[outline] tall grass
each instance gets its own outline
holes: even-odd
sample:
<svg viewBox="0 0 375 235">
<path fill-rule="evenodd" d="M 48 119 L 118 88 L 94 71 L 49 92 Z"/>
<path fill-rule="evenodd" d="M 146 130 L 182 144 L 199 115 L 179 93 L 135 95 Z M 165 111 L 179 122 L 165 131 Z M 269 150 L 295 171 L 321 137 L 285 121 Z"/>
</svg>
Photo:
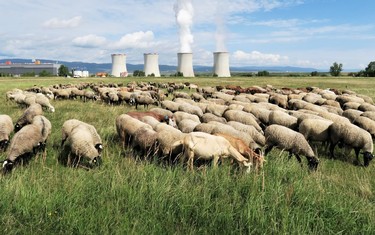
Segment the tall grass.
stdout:
<svg viewBox="0 0 375 235">
<path fill-rule="evenodd" d="M 110 106 L 97 102 L 84 103 L 76 99 L 75 101 L 52 101 L 56 109 L 56 113 L 45 113 L 46 117 L 52 122 L 53 130 L 47 145 L 47 158 L 45 162 L 41 156 L 35 158 L 26 166 L 20 166 L 14 169 L 13 173 L 0 179 L 0 226 L 4 234 L 186 234 L 372 234 L 375 229 L 375 198 L 374 191 L 375 183 L 374 162 L 367 168 L 358 167 L 345 160 L 333 160 L 326 158 L 324 153 L 320 154 L 321 163 L 317 172 L 309 173 L 305 163 L 303 168 L 293 159 L 287 160 L 286 154 L 275 149 L 270 154 L 262 172 L 247 174 L 225 163 L 216 169 L 205 167 L 198 169 L 193 173 L 187 170 L 181 165 L 172 165 L 160 164 L 156 159 L 140 160 L 132 149 L 121 149 L 114 126 L 115 117 L 135 108 L 126 106 Z M 69 168 L 60 164 L 57 159 L 61 151 L 61 127 L 64 121 L 71 118 L 77 118 L 92 124 L 96 127 L 104 142 L 103 163 L 101 167 L 91 170 Z M 348 86 L 352 90 L 374 97 L 373 86 L 375 82 L 369 79 L 348 79 L 315 78 L 311 80 L 292 78 L 235 78 L 224 80 L 208 78 L 173 80 L 179 82 L 189 81 L 202 85 L 236 84 L 243 86 L 272 84 L 276 87 L 299 87 L 314 86 L 344 89 Z M 121 82 L 126 83 L 132 80 L 109 79 L 105 80 L 70 80 L 54 78 L 42 79 L 0 79 L 0 112 L 10 115 L 15 121 L 23 111 L 13 103 L 5 100 L 5 92 L 13 88 L 26 88 L 35 85 L 46 85 L 62 83 L 89 82 Z M 1 160 L 6 157 L 6 153 L 0 153 Z M 168 81 L 162 79 L 155 81 Z"/>
</svg>

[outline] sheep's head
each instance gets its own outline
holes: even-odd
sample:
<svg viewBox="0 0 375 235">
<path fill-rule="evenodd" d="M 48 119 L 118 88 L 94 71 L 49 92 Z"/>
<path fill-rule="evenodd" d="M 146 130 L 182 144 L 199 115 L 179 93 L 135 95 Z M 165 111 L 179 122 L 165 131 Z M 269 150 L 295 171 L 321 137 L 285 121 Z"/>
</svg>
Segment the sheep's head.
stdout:
<svg viewBox="0 0 375 235">
<path fill-rule="evenodd" d="M 373 159 L 373 154 L 369 152 L 365 152 L 363 156 L 364 156 L 364 165 L 365 167 L 369 166 L 370 161 Z"/>
<path fill-rule="evenodd" d="M 103 145 L 100 143 L 99 143 L 95 145 L 95 148 L 98 150 L 99 154 L 101 153 L 103 149 Z"/>
<path fill-rule="evenodd" d="M 13 161 L 9 160 L 4 160 L 6 161 L 3 161 L 2 167 L 2 171 L 4 175 L 11 172 L 14 166 L 14 165 Z"/>
<path fill-rule="evenodd" d="M 169 125 L 176 128 L 177 127 L 175 117 L 173 116 L 165 116 L 165 120 L 167 124 L 168 122 L 168 126 Z"/>
<path fill-rule="evenodd" d="M 9 140 L 4 140 L 0 141 L 0 150 L 4 149 L 4 151 L 7 147 L 9 143 Z"/>
<path fill-rule="evenodd" d="M 319 163 L 319 160 L 317 158 L 313 157 L 309 157 L 307 158 L 308 160 L 308 166 L 310 170 L 316 171 Z"/>
<path fill-rule="evenodd" d="M 17 132 L 23 127 L 18 123 L 17 122 L 14 128 L 14 131 Z"/>
<path fill-rule="evenodd" d="M 100 156 L 96 156 L 98 157 L 94 157 L 91 163 L 95 166 L 100 166 L 102 162 L 102 160 Z"/>
<path fill-rule="evenodd" d="M 248 162 L 244 161 L 243 164 L 246 168 L 247 166 L 246 173 L 250 173 L 252 165 L 253 165 L 250 161 Z"/>
</svg>

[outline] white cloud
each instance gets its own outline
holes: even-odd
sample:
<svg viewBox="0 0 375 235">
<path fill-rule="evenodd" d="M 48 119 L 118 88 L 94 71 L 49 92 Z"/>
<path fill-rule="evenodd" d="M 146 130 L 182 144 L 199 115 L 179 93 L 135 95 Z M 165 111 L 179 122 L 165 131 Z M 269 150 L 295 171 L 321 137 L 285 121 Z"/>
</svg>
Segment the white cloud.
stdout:
<svg viewBox="0 0 375 235">
<path fill-rule="evenodd" d="M 262 53 L 258 51 L 246 52 L 240 50 L 236 50 L 232 55 L 231 59 L 233 63 L 240 65 L 285 65 L 289 60 L 288 56 L 284 56 L 277 54 L 268 54 Z"/>
<path fill-rule="evenodd" d="M 80 37 L 77 37 L 72 40 L 73 44 L 78 47 L 89 47 L 87 48 L 94 47 L 98 47 L 104 45 L 106 42 L 106 38 L 92 34 L 84 36 Z"/>
<path fill-rule="evenodd" d="M 138 48 L 143 49 L 149 48 L 153 46 L 155 46 L 154 38 L 154 34 L 152 31 L 148 31 L 144 32 L 145 31 L 141 31 L 137 32 L 131 33 L 125 35 L 118 41 L 113 44 L 113 48 L 116 49 Z"/>
<path fill-rule="evenodd" d="M 78 27 L 81 22 L 82 17 L 80 16 L 76 16 L 72 18 L 71 19 L 63 20 L 57 18 L 53 18 L 48 20 L 43 23 L 43 26 L 47 28 L 71 28 Z"/>
</svg>

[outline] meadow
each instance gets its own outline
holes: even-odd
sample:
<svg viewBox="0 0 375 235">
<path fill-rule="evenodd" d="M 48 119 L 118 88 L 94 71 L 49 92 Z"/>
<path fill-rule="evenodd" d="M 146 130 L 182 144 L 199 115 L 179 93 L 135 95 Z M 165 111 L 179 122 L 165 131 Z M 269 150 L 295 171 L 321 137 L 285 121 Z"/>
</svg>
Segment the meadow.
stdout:
<svg viewBox="0 0 375 235">
<path fill-rule="evenodd" d="M 98 102 L 83 102 L 79 100 L 50 101 L 57 111 L 54 113 L 45 112 L 45 116 L 52 122 L 53 129 L 47 144 L 47 157 L 45 162 L 41 156 L 33 158 L 28 165 L 16 167 L 10 175 L 0 176 L 0 228 L 3 234 L 373 234 L 375 230 L 375 161 L 371 162 L 368 168 L 356 166 L 351 162 L 354 152 L 347 158 L 331 160 L 324 152 L 319 152 L 320 164 L 317 172 L 308 172 L 305 162 L 303 169 L 293 158 L 289 162 L 286 153 L 275 149 L 268 156 L 262 172 L 247 174 L 225 163 L 215 170 L 209 166 L 193 172 L 188 171 L 181 165 L 167 165 L 158 163 L 155 159 L 141 160 L 131 148 L 124 149 L 120 147 L 114 123 L 117 116 L 136 108 L 127 105 L 111 106 Z M 350 89 L 358 93 L 368 95 L 375 99 L 375 80 L 370 78 L 328 77 L 277 77 L 241 78 L 235 77 L 228 79 L 199 77 L 190 79 L 178 78 L 94 78 L 84 79 L 62 78 L 0 78 L 0 114 L 9 114 L 15 122 L 23 111 L 14 103 L 5 99 L 5 92 L 14 88 L 26 89 L 35 85 L 41 86 L 85 82 L 121 83 L 125 84 L 131 81 L 182 82 L 188 81 L 203 86 L 225 85 L 230 84 L 245 86 L 257 85 L 262 86 L 269 84 L 275 87 L 299 87 L 316 86 L 322 88 Z M 61 150 L 61 127 L 65 120 L 75 118 L 90 123 L 96 127 L 104 142 L 103 163 L 100 167 L 90 170 L 71 168 L 62 165 L 57 160 Z M 6 153 L 0 153 L 0 159 L 6 159 Z"/>
</svg>

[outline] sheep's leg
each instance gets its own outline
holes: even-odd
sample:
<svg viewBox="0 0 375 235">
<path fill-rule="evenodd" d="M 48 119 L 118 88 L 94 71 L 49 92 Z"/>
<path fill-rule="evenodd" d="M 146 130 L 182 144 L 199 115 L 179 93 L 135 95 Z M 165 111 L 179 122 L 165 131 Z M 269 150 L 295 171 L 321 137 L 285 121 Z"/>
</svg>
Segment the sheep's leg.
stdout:
<svg viewBox="0 0 375 235">
<path fill-rule="evenodd" d="M 298 162 L 300 163 L 301 167 L 303 167 L 301 158 L 300 157 L 298 154 L 295 154 L 295 156 Z"/>
<path fill-rule="evenodd" d="M 354 161 L 354 165 L 359 165 L 360 164 L 359 157 L 360 148 L 354 148 L 356 156 L 356 160 Z"/>
<path fill-rule="evenodd" d="M 213 155 L 213 159 L 212 163 L 214 168 L 216 168 L 218 164 L 219 156 L 215 155 L 214 157 Z"/>
<path fill-rule="evenodd" d="M 188 166 L 191 171 L 193 171 L 193 166 L 194 156 L 194 152 L 190 149 L 185 150 L 187 151 L 186 153 L 188 157 Z"/>
<path fill-rule="evenodd" d="M 335 158 L 334 155 L 334 149 L 336 145 L 337 144 L 331 143 L 329 148 L 330 154 L 330 158 L 334 159 Z"/>
<path fill-rule="evenodd" d="M 272 150 L 273 146 L 274 145 L 270 145 L 266 147 L 268 148 L 265 149 L 265 155 L 264 153 L 265 156 Z"/>
</svg>

